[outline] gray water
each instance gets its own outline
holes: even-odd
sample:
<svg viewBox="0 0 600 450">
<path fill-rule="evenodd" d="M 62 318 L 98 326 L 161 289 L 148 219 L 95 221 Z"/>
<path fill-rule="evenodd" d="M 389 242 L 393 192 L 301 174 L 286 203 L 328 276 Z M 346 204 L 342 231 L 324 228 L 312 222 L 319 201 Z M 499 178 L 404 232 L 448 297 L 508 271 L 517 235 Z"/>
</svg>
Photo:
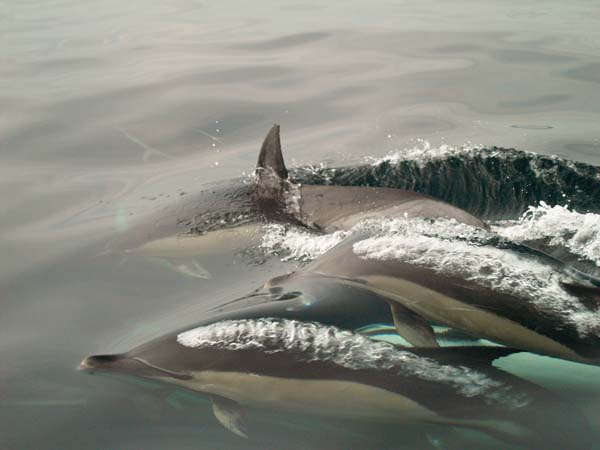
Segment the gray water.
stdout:
<svg viewBox="0 0 600 450">
<path fill-rule="evenodd" d="M 262 137 L 273 122 L 280 122 L 288 165 L 351 165 L 426 141 L 433 146 L 475 144 L 509 147 L 600 165 L 600 4 L 595 1 L 495 1 L 293 2 L 101 1 L 0 2 L 0 198 L 0 449 L 75 449 L 250 448 L 215 422 L 208 402 L 198 395 L 110 377 L 88 377 L 75 369 L 85 354 L 122 351 L 184 323 L 193 323 L 208 306 L 244 293 L 294 265 L 272 258 L 259 264 L 231 251 L 196 262 L 210 270 L 211 279 L 184 275 L 166 260 L 104 251 L 104 245 L 169 205 L 177 204 L 210 181 L 231 179 L 252 171 Z M 552 387 L 578 404 L 598 432 L 600 381 L 598 369 L 540 358 L 537 365 L 513 362 L 516 373 Z M 343 425 L 323 425 L 325 436 L 340 436 Z M 275 434 L 286 426 L 264 419 L 263 426 Z M 291 431 L 302 436 L 314 423 Z M 356 440 L 365 449 L 370 441 Z"/>
</svg>

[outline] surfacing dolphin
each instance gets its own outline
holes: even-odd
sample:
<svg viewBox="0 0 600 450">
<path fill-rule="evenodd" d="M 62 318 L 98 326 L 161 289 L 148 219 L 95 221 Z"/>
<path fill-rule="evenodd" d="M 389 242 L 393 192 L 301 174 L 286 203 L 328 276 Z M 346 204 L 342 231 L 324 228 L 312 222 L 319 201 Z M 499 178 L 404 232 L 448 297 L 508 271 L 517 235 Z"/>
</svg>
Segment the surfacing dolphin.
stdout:
<svg viewBox="0 0 600 450">
<path fill-rule="evenodd" d="M 359 324 L 362 320 L 374 322 L 386 320 L 385 302 L 389 303 L 393 320 L 400 335 L 416 346 L 438 346 L 431 324 L 444 325 L 471 335 L 530 352 L 590 364 L 600 365 L 600 288 L 594 284 L 598 281 L 536 251 L 500 240 L 492 233 L 444 220 L 426 221 L 427 231 L 423 232 L 423 219 L 397 221 L 395 233 L 356 233 L 297 272 L 274 278 L 248 297 L 236 301 L 217 310 L 220 314 L 241 314 L 246 307 L 249 312 L 264 309 L 274 317 L 277 301 L 295 298 L 296 305 L 307 305 L 303 308 L 304 320 L 315 320 L 344 327 Z M 339 309 L 339 316 L 321 314 L 326 305 Z M 352 309 L 360 313 L 351 324 Z M 279 314 L 285 317 L 288 313 L 283 304 Z M 346 296 L 350 293 L 354 298 L 354 303 Z M 317 306 L 312 313 L 311 303 Z"/>
<path fill-rule="evenodd" d="M 435 334 L 431 324 L 438 324 L 469 335 L 473 339 L 487 339 L 522 350 L 597 365 L 600 352 L 600 291 L 597 280 L 550 256 L 487 231 L 444 219 L 390 219 L 382 217 L 298 271 L 273 278 L 251 294 L 213 308 L 198 325 L 229 319 L 271 317 L 315 321 L 351 330 L 375 324 L 393 324 L 399 336 L 414 346 L 436 347 L 440 336 Z"/>
<path fill-rule="evenodd" d="M 428 423 L 462 427 L 482 431 L 493 437 L 530 448 L 561 449 L 587 449 L 590 445 L 588 424 L 581 414 L 543 389 L 491 366 L 491 360 L 511 354 L 513 350 L 500 347 L 477 348 L 401 349 L 387 343 L 374 341 L 361 335 L 316 323 L 276 319 L 246 319 L 220 322 L 171 334 L 142 345 L 124 354 L 90 356 L 81 363 L 81 368 L 90 371 L 112 371 L 159 380 L 208 395 L 212 399 L 216 418 L 234 433 L 246 437 L 251 434 L 245 423 L 245 407 L 300 413 L 342 419 L 402 423 Z"/>
<path fill-rule="evenodd" d="M 279 125 L 274 125 L 265 138 L 259 154 L 254 180 L 242 179 L 207 186 L 199 193 L 186 195 L 178 203 L 156 213 L 154 217 L 145 217 L 143 222 L 108 244 L 110 250 L 137 250 L 144 254 L 166 257 L 172 252 L 176 258 L 181 253 L 185 254 L 217 252 L 226 248 L 236 248 L 248 246 L 251 239 L 256 239 L 260 236 L 262 224 L 268 221 L 275 221 L 308 227 L 316 231 L 328 231 L 350 228 L 361 220 L 382 215 L 400 217 L 444 217 L 477 227 L 487 227 L 482 221 L 461 209 L 427 195 L 405 190 L 386 188 L 309 185 L 298 185 L 289 179 L 282 152 Z M 178 240 L 173 238 L 183 234 L 195 239 Z"/>
</svg>

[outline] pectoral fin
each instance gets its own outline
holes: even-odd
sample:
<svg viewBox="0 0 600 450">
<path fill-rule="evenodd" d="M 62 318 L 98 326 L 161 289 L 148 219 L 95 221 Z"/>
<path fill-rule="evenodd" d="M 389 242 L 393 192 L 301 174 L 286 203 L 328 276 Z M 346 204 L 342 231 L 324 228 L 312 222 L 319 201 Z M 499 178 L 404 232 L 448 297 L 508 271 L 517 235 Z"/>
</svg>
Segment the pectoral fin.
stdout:
<svg viewBox="0 0 600 450">
<path fill-rule="evenodd" d="M 215 416 L 220 423 L 228 429 L 239 436 L 247 438 L 245 415 L 245 412 L 241 405 L 236 402 L 220 396 L 210 396 L 213 404 L 213 411 Z"/>
<path fill-rule="evenodd" d="M 390 306 L 394 324 L 399 335 L 406 339 L 411 345 L 418 347 L 439 347 L 435 337 L 434 331 L 427 321 L 421 316 L 396 302 L 390 302 Z"/>
</svg>

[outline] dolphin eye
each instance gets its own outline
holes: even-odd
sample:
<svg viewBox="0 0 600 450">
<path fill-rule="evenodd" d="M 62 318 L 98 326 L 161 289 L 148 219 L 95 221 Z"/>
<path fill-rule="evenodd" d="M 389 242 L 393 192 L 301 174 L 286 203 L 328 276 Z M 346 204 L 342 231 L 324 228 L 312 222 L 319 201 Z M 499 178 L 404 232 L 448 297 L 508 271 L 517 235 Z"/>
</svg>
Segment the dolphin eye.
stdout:
<svg viewBox="0 0 600 450">
<path fill-rule="evenodd" d="M 301 311 L 306 309 L 319 302 L 318 301 L 317 298 L 307 293 L 297 292 L 291 292 L 284 294 L 276 300 L 295 300 L 286 306 L 286 311 Z"/>
<path fill-rule="evenodd" d="M 302 293 L 300 292 L 294 291 L 292 292 L 288 292 L 283 294 L 274 300 L 278 301 L 281 301 L 294 299 L 302 295 Z"/>
</svg>

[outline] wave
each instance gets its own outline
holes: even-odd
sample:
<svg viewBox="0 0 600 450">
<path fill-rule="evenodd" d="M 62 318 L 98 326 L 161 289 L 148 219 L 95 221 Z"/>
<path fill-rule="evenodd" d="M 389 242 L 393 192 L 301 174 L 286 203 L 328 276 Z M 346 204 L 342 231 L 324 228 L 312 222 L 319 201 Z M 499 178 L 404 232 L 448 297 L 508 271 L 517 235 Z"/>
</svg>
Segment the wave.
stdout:
<svg viewBox="0 0 600 450">
<path fill-rule="evenodd" d="M 380 218 L 361 221 L 348 232 L 338 232 L 327 235 L 316 235 L 303 230 L 267 227 L 263 239 L 263 249 L 283 255 L 288 259 L 305 261 L 317 258 L 342 240 L 344 236 L 355 233 L 363 236 L 351 246 L 354 253 L 365 260 L 393 260 L 430 269 L 447 276 L 457 276 L 494 291 L 525 298 L 542 313 L 560 315 L 566 323 L 571 323 L 582 336 L 597 335 L 600 329 L 600 319 L 595 311 L 591 312 L 579 299 L 571 294 L 564 286 L 572 284 L 592 285 L 600 281 L 574 269 L 572 264 L 567 264 L 511 239 L 498 234 L 497 230 L 490 231 L 469 226 L 450 219 L 398 218 Z M 507 227 L 504 234 L 516 236 L 516 232 Z M 523 237 L 531 237 L 528 232 Z"/>
<path fill-rule="evenodd" d="M 408 350 L 400 349 L 389 343 L 373 340 L 363 335 L 313 322 L 302 322 L 293 320 L 264 318 L 266 319 L 227 320 L 196 328 L 180 333 L 177 337 L 178 343 L 186 347 L 216 349 L 233 351 L 248 350 L 256 350 L 270 354 L 293 354 L 296 359 L 308 362 L 326 362 L 353 370 L 373 370 L 394 371 L 401 375 L 448 385 L 465 397 L 483 396 L 488 402 L 516 408 L 526 406 L 530 400 L 528 396 L 521 392 L 515 391 L 507 384 L 489 377 L 485 373 L 460 365 L 442 364 L 433 359 L 420 356 Z"/>
<path fill-rule="evenodd" d="M 433 148 L 425 141 L 421 141 L 414 148 L 396 152 L 380 159 L 374 159 L 362 166 L 333 168 L 323 167 L 298 168 L 292 172 L 293 179 L 299 183 L 400 188 L 432 195 L 468 211 L 477 216 L 487 220 L 516 219 L 532 205 L 538 205 L 541 201 L 552 207 L 557 205 L 566 206 L 581 213 L 600 213 L 600 167 L 552 156 L 541 155 L 508 148 L 490 147 L 483 148 L 469 147 L 457 148 L 445 145 Z"/>
<path fill-rule="evenodd" d="M 582 214 L 563 206 L 551 206 L 541 201 L 540 206 L 530 206 L 527 210 L 518 220 L 500 221 L 493 225 L 492 229 L 501 236 L 516 242 L 520 242 L 539 249 L 588 273 L 598 276 L 600 272 L 600 215 L 591 213 Z"/>
</svg>

